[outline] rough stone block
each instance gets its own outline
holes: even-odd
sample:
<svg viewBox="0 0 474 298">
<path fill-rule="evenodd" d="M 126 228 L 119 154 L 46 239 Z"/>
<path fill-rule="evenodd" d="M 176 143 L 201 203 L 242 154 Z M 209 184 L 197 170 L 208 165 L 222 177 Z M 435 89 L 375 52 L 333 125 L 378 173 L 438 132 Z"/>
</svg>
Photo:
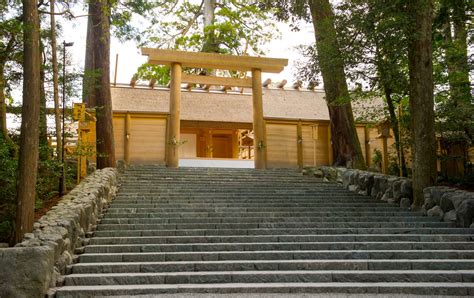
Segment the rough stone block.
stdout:
<svg viewBox="0 0 474 298">
<path fill-rule="evenodd" d="M 39 246 L 35 247 L 19 247 L 0 249 L 0 297 L 44 297 L 48 290 L 53 275 L 54 257 L 54 250 L 47 246 Z"/>
<path fill-rule="evenodd" d="M 401 196 L 407 198 L 411 198 L 413 197 L 413 193 L 412 182 L 410 179 L 403 179 L 401 185 L 400 190 L 401 192 Z"/>
<path fill-rule="evenodd" d="M 408 198 L 404 197 L 406 198 L 401 198 L 400 203 L 400 207 L 405 208 L 409 208 L 411 206 L 411 202 L 412 203 L 410 198 Z"/>
<path fill-rule="evenodd" d="M 462 201 L 456 211 L 457 215 L 457 222 L 458 226 L 463 227 L 468 227 L 473 223 L 474 215 L 474 199 L 468 199 L 463 201 Z"/>
<path fill-rule="evenodd" d="M 403 197 L 402 196 L 401 188 L 403 181 L 399 180 L 395 180 L 392 185 L 393 193 L 393 198 L 397 201 L 401 201 L 399 200 Z"/>
<path fill-rule="evenodd" d="M 456 222 L 457 218 L 457 215 L 455 210 L 451 210 L 447 212 L 446 212 L 443 217 L 443 221 L 446 222 Z"/>
<path fill-rule="evenodd" d="M 424 204 L 423 206 L 427 211 L 437 205 L 436 204 L 434 200 L 431 196 L 431 193 L 425 193 L 424 198 Z"/>
<path fill-rule="evenodd" d="M 431 217 L 437 217 L 442 218 L 444 214 L 444 213 L 440 206 L 436 205 L 436 206 L 432 208 L 427 211 L 427 215 Z"/>
<path fill-rule="evenodd" d="M 450 199 L 451 195 L 450 193 L 446 193 L 441 197 L 439 205 L 444 212 L 447 212 L 454 209 L 454 206 L 451 200 Z"/>
</svg>

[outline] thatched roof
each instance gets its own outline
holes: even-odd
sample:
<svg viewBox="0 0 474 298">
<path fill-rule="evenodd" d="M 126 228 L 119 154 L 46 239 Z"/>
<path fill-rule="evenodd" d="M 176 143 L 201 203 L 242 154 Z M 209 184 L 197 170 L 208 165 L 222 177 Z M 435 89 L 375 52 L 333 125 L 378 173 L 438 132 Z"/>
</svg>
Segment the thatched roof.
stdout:
<svg viewBox="0 0 474 298">
<path fill-rule="evenodd" d="M 195 89 L 191 90 L 182 90 L 181 109 L 181 120 L 252 123 L 252 95 L 246 89 L 243 93 L 237 92 L 204 91 Z M 329 120 L 329 115 L 323 92 L 319 90 L 315 91 L 296 89 L 263 88 L 263 109 L 265 118 L 272 118 L 312 120 Z M 138 87 L 132 88 L 128 86 L 111 87 L 113 107 L 114 112 L 158 112 L 169 113 L 169 88 L 157 88 L 153 89 Z"/>
</svg>

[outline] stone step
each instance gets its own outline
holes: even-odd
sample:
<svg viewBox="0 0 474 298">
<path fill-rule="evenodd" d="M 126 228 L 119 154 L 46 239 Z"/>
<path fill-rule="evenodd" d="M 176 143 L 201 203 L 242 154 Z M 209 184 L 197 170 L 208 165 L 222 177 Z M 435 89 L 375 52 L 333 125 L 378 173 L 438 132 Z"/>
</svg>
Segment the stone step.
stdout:
<svg viewBox="0 0 474 298">
<path fill-rule="evenodd" d="M 348 270 L 352 271 L 359 270 L 466 270 L 474 270 L 474 260 L 445 260 L 441 259 L 397 260 L 363 260 L 249 260 L 221 261 L 196 261 L 160 262 L 135 262 L 81 263 L 76 264 L 71 267 L 71 272 L 77 274 L 100 273 L 114 273 L 179 272 L 220 271 L 266 270 Z"/>
<path fill-rule="evenodd" d="M 424 242 L 465 242 L 472 241 L 473 236 L 469 234 L 443 234 L 441 235 L 431 234 L 359 234 L 342 234 L 338 235 L 263 235 L 253 236 L 249 235 L 241 236 L 162 236 L 136 237 L 94 237 L 90 239 L 90 244 L 100 245 L 133 244 L 168 244 L 191 243 L 240 243 L 283 242 L 336 242 L 340 241 L 345 242 L 393 242 L 397 241 Z"/>
<path fill-rule="evenodd" d="M 324 283 L 305 283 L 257 283 L 199 284 L 157 285 L 116 285 L 102 286 L 69 286 L 60 288 L 56 293 L 56 297 L 80 297 L 103 296 L 120 296 L 172 294 L 195 294 L 199 293 L 216 294 L 242 294 L 247 295 L 251 293 L 286 294 L 293 294 L 303 293 L 310 294 L 345 293 L 349 294 L 360 293 L 372 293 L 381 295 L 396 294 L 430 295 L 444 295 L 465 296 L 474 295 L 474 283 L 446 283 L 442 282 L 426 283 L 412 283 L 398 282 L 390 283 L 386 282 L 374 283 L 338 283 L 334 282 Z"/>
<path fill-rule="evenodd" d="M 328 201 L 341 202 L 377 202 L 373 198 L 365 197 L 356 197 L 349 195 L 310 195 L 293 195 L 289 196 L 285 194 L 268 196 L 264 195 L 259 196 L 245 195 L 222 194 L 218 195 L 212 194 L 205 194 L 167 195 L 159 193 L 151 194 L 137 194 L 130 195 L 119 195 L 116 197 L 116 201 L 131 200 L 129 201 L 138 200 L 136 201 L 145 200 L 163 202 L 190 203 L 222 203 L 245 202 L 266 203 L 271 202 L 280 203 L 284 202 L 299 203 L 328 202 Z"/>
<path fill-rule="evenodd" d="M 207 223 L 211 224 L 230 223 L 301 223 L 324 222 L 328 223 L 332 222 L 336 223 L 343 222 L 419 222 L 439 222 L 439 219 L 431 217 L 420 217 L 398 216 L 392 216 L 390 217 L 311 217 L 291 217 L 269 218 L 253 217 L 225 217 L 219 218 L 215 217 L 209 218 L 180 218 L 182 217 L 173 218 L 105 218 L 101 220 L 101 224 L 177 224 L 194 223 L 198 224 Z"/>
<path fill-rule="evenodd" d="M 257 217 L 264 218 L 300 217 L 304 218 L 309 217 L 345 217 L 349 218 L 375 216 L 380 217 L 387 216 L 385 217 L 402 216 L 416 216 L 416 213 L 407 211 L 402 209 L 398 210 L 394 209 L 389 212 L 371 211 L 351 211 L 353 212 L 346 211 L 330 212 L 332 211 L 320 212 L 274 212 L 270 213 L 266 212 L 229 213 L 206 213 L 208 212 L 200 213 L 142 213 L 129 213 L 109 212 L 105 213 L 105 218 L 180 218 L 178 217 L 187 218 L 221 218 L 225 217 L 232 218 L 253 218 Z"/>
<path fill-rule="evenodd" d="M 327 204 L 310 208 L 308 207 L 301 207 L 297 206 L 291 207 L 263 207 L 259 208 L 245 207 L 219 207 L 197 208 L 190 207 L 186 208 L 169 208 L 162 206 L 159 204 L 154 204 L 150 207 L 138 205 L 130 208 L 133 204 L 126 207 L 122 206 L 111 206 L 107 211 L 107 213 L 114 213 L 118 212 L 123 213 L 131 212 L 146 213 L 148 212 L 153 213 L 230 213 L 264 212 L 268 213 L 287 212 L 297 212 L 317 210 L 322 211 L 329 211 L 332 209 L 335 211 L 353 211 L 358 210 L 362 207 L 365 207 L 375 211 L 384 211 L 399 210 L 399 206 L 395 205 L 366 204 L 360 206 L 348 204 L 342 204 L 338 205 L 334 204 Z"/>
<path fill-rule="evenodd" d="M 330 282 L 369 282 L 373 283 L 380 282 L 405 282 L 409 283 L 418 282 L 448 282 L 457 283 L 474 281 L 474 270 L 438 271 L 434 274 L 429 270 L 413 270 L 409 271 L 381 270 L 373 271 L 369 270 L 349 271 L 318 271 L 314 270 L 274 271 L 241 271 L 175 272 L 153 273 L 120 273 L 98 274 L 72 274 L 65 277 L 65 286 L 104 285 L 126 285 L 149 284 L 191 284 L 214 283 L 269 283 Z"/>
<path fill-rule="evenodd" d="M 159 224 L 102 224 L 98 226 L 97 231 L 132 231 L 143 230 L 141 231 L 152 230 L 158 231 L 165 230 L 193 230 L 197 229 L 208 230 L 230 230 L 235 229 L 239 230 L 248 229 L 321 229 L 336 228 L 340 229 L 355 228 L 439 228 L 456 227 L 455 223 L 437 222 L 352 222 L 337 223 L 333 222 L 327 223 L 323 222 L 319 223 L 304 223 L 298 222 L 296 223 L 229 223 L 209 224 L 205 223 Z"/>
<path fill-rule="evenodd" d="M 317 192 L 295 192 L 293 193 L 289 191 L 271 192 L 264 191 L 260 192 L 242 191 L 234 191 L 224 189 L 218 192 L 216 191 L 212 192 L 205 189 L 199 190 L 194 190 L 163 191 L 152 189 L 151 190 L 141 191 L 134 190 L 124 191 L 118 196 L 118 198 L 139 196 L 141 198 L 155 197 L 184 198 L 248 198 L 269 199 L 273 197 L 280 198 L 305 198 L 309 199 L 314 197 L 327 198 L 341 197 L 344 198 L 354 198 L 354 194 L 350 194 L 342 192 L 321 193 Z"/>
<path fill-rule="evenodd" d="M 84 263 L 121 262 L 145 262 L 186 261 L 207 261 L 230 260 L 261 260 L 318 259 L 419 259 L 424 259 L 428 256 L 438 259 L 474 259 L 474 250 L 363 250 L 302 250 L 290 251 L 279 250 L 277 251 L 242 251 L 200 252 L 166 252 L 132 253 L 97 253 L 99 254 L 85 253 L 79 256 L 79 262 Z"/>
<path fill-rule="evenodd" d="M 150 208 L 152 209 L 159 208 L 163 211 L 170 212 L 179 212 L 179 210 L 193 210 L 197 212 L 205 212 L 223 210 L 235 212 L 242 212 L 251 211 L 257 209 L 264 209 L 270 211 L 278 211 L 291 209 L 292 210 L 301 210 L 313 208 L 328 207 L 363 207 L 367 208 L 376 207 L 393 207 L 397 208 L 400 206 L 381 203 L 370 202 L 356 203 L 358 202 L 351 203 L 343 202 L 339 203 L 329 202 L 324 203 L 288 204 L 253 204 L 249 203 L 245 204 L 238 203 L 214 204 L 210 206 L 206 204 L 165 204 L 157 202 L 155 203 L 124 203 L 115 201 L 113 205 L 107 210 L 126 208 Z"/>
<path fill-rule="evenodd" d="M 209 198 L 205 199 L 180 199 L 159 197 L 153 198 L 120 197 L 114 199 L 114 205 L 117 204 L 166 204 L 170 206 L 196 205 L 197 206 L 208 206 L 212 203 L 212 206 L 240 206 L 238 205 L 247 206 L 291 206 L 295 205 L 300 206 L 325 203 L 371 203 L 388 204 L 384 202 L 378 202 L 372 199 L 364 199 L 360 198 L 356 199 L 352 198 L 337 197 L 325 198 L 322 199 L 313 197 L 304 199 L 305 198 L 299 198 L 287 199 L 281 198 L 265 199 L 261 198 L 256 199 L 242 198 L 227 198 L 213 199 Z"/>
<path fill-rule="evenodd" d="M 259 251 L 266 250 L 447 250 L 451 249 L 458 250 L 474 250 L 474 242 L 287 242 L 283 243 L 279 242 L 262 242 L 260 243 L 217 243 L 207 244 L 199 243 L 177 244 L 146 244 L 124 245 L 88 245 L 85 249 L 85 253 L 121 253 L 158 252 L 215 251 L 251 251 L 255 250 Z"/>
<path fill-rule="evenodd" d="M 293 208 L 289 210 L 286 208 L 276 208 L 273 210 L 266 211 L 264 208 L 262 211 L 256 210 L 239 209 L 234 211 L 223 208 L 218 208 L 203 210 L 194 210 L 190 209 L 186 210 L 180 210 L 178 209 L 167 212 L 158 207 L 156 208 L 109 208 L 107 211 L 108 214 L 117 213 L 147 213 L 166 216 L 176 214 L 180 214 L 183 216 L 191 216 L 200 214 L 203 216 L 222 216 L 237 215 L 246 216 L 250 215 L 253 216 L 260 215 L 264 216 L 279 215 L 283 216 L 295 214 L 310 214 L 313 212 L 307 208 Z M 318 212 L 324 212 L 324 211 L 332 213 L 343 212 L 356 212 L 361 209 L 357 207 L 322 207 L 317 208 Z M 377 206 L 375 207 L 371 207 L 372 212 L 404 212 L 399 207 L 393 206 Z"/>
<path fill-rule="evenodd" d="M 174 169 L 152 166 L 128 168 L 120 179 L 121 187 L 110 207 L 102 215 L 101 220 L 87 246 L 78 250 L 78 263 L 69 267 L 71 274 L 65 277 L 65 286 L 58 289 L 56 297 L 124 296 L 169 294 L 230 293 L 245 295 L 252 293 L 287 294 L 336 293 L 371 293 L 389 296 L 393 294 L 446 295 L 474 295 L 474 229 L 456 228 L 454 223 L 445 223 L 436 218 L 423 217 L 421 212 L 415 212 L 365 196 L 355 194 L 334 183 L 321 182 L 313 177 L 304 176 L 297 170 L 277 170 L 181 168 Z"/>
<path fill-rule="evenodd" d="M 94 236 L 101 237 L 129 237 L 133 236 L 137 237 L 144 236 L 223 236 L 248 235 L 304 235 L 308 234 L 321 235 L 352 234 L 411 234 L 449 234 L 454 233 L 459 234 L 464 233 L 469 234 L 473 234 L 472 229 L 456 228 L 416 228 L 407 227 L 405 228 L 293 228 L 267 229 L 263 228 L 259 229 L 209 229 L 157 230 L 127 230 L 109 231 L 99 230 L 94 233 Z"/>
</svg>

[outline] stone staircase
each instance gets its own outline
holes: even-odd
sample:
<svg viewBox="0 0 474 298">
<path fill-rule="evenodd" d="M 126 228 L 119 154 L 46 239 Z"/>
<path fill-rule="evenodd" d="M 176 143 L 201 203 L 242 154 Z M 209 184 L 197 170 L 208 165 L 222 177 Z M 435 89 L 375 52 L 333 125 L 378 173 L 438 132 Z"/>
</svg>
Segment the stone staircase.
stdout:
<svg viewBox="0 0 474 298">
<path fill-rule="evenodd" d="M 453 224 L 441 222 L 368 197 L 353 194 L 335 184 L 320 182 L 313 178 L 303 176 L 295 170 L 204 169 L 192 168 L 169 169 L 149 166 L 128 169 L 122 177 L 122 185 L 116 198 L 105 213 L 88 245 L 80 251 L 79 262 L 70 267 L 71 274 L 65 276 L 64 286 L 57 289 L 56 297 L 116 296 L 197 293 L 358 293 L 440 295 L 474 295 L 474 230 L 457 228 Z"/>
</svg>

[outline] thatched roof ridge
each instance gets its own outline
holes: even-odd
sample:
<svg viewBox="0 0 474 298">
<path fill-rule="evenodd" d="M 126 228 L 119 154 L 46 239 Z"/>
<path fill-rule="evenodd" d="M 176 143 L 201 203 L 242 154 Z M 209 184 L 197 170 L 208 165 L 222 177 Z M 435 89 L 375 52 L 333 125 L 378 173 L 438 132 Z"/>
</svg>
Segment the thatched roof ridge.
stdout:
<svg viewBox="0 0 474 298">
<path fill-rule="evenodd" d="M 210 121 L 252 123 L 252 98 L 250 89 L 240 90 L 221 91 L 212 89 L 208 91 L 195 89 L 189 90 L 183 88 L 181 104 L 181 120 Z M 271 88 L 263 88 L 263 102 L 264 118 L 271 118 L 317 120 L 329 121 L 329 115 L 324 96 L 324 92 L 320 90 L 292 89 L 283 89 Z M 117 112 L 136 112 L 167 113 L 169 109 L 169 89 L 165 87 L 156 87 L 150 90 L 149 86 L 132 88 L 126 85 L 111 87 L 112 94 L 113 110 Z"/>
</svg>

